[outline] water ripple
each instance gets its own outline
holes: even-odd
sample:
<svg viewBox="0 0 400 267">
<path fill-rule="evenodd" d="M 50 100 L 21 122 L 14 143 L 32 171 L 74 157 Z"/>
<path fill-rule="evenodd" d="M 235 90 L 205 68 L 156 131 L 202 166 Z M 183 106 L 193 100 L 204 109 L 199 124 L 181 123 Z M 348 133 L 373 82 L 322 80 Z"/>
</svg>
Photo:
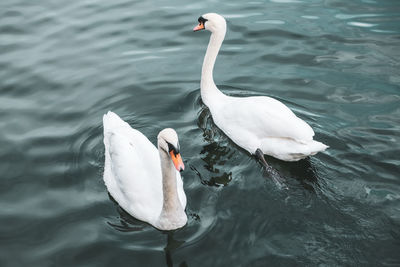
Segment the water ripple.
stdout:
<svg viewBox="0 0 400 267">
<path fill-rule="evenodd" d="M 271 265 L 398 265 L 399 213 L 400 194 L 399 173 L 399 62 L 399 10 L 397 1 L 312 1 L 282 0 L 242 2 L 187 2 L 180 0 L 154 2 L 125 0 L 105 1 L 86 0 L 75 2 L 4 0 L 0 5 L 0 158 L 1 222 L 1 263 L 5 266 L 131 266 L 264 266 L 267 262 Z M 209 37 L 209 32 L 192 33 L 192 29 L 201 14 L 210 11 L 226 14 L 228 31 L 214 70 L 214 78 L 219 88 L 229 95 L 242 96 L 266 95 L 278 98 L 313 127 L 317 139 L 329 145 L 330 149 L 309 159 L 293 163 L 266 158 L 287 180 L 290 188 L 287 192 L 278 190 L 253 157 L 232 142 L 215 125 L 208 109 L 201 101 L 199 85 L 202 61 Z M 175 127 L 180 137 L 182 155 L 187 168 L 183 174 L 189 221 L 185 228 L 169 233 L 161 232 L 127 214 L 109 197 L 102 178 L 104 155 L 101 117 L 109 110 L 115 111 L 131 125 L 144 133 L 154 144 L 159 130 L 166 127 Z"/>
</svg>

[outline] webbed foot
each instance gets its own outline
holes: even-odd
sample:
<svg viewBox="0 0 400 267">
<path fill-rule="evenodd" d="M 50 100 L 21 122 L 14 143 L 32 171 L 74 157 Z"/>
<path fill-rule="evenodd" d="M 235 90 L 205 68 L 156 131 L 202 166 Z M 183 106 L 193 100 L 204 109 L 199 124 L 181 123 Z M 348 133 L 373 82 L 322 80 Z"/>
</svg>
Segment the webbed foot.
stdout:
<svg viewBox="0 0 400 267">
<path fill-rule="evenodd" d="M 289 189 L 286 183 L 286 179 L 282 176 L 279 173 L 279 172 L 267 163 L 264 157 L 264 153 L 258 148 L 255 153 L 256 158 L 258 159 L 265 168 L 266 173 L 268 174 L 277 186 L 281 189 Z"/>
</svg>

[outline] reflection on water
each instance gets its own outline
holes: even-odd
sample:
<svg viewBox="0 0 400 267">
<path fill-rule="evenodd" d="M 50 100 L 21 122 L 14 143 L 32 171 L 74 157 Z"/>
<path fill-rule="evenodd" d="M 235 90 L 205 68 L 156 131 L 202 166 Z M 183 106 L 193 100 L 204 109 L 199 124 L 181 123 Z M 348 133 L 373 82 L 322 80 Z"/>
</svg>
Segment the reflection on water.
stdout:
<svg viewBox="0 0 400 267">
<path fill-rule="evenodd" d="M 137 220 L 132 217 L 122 209 L 118 206 L 118 212 L 120 216 L 119 224 L 115 224 L 110 222 L 107 223 L 118 231 L 123 232 L 138 232 L 143 231 L 144 227 L 146 227 L 144 223 Z M 174 266 L 173 259 L 173 252 L 180 247 L 186 242 L 182 240 L 178 240 L 174 238 L 175 231 L 166 231 L 162 233 L 167 236 L 166 244 L 163 250 L 165 254 L 166 265 L 169 267 Z M 187 266 L 187 263 L 184 261 L 177 266 Z M 148 224 L 147 227 L 151 227 Z"/>
<path fill-rule="evenodd" d="M 236 153 L 232 146 L 236 149 L 243 150 L 228 139 L 229 138 L 214 124 L 209 109 L 200 102 L 201 108 L 198 118 L 198 124 L 203 133 L 204 140 L 207 142 L 202 148 L 200 155 L 205 155 L 201 157 L 204 163 L 203 167 L 214 175 L 208 179 L 202 178 L 200 172 L 193 166 L 190 167 L 198 174 L 203 184 L 210 186 L 218 186 L 222 185 L 226 186 L 232 179 L 232 172 L 223 172 L 222 170 L 232 158 L 235 153 Z M 264 168 L 263 176 L 267 179 L 272 179 L 279 189 L 288 189 L 288 178 L 298 180 L 303 187 L 308 190 L 314 191 L 314 186 L 318 186 L 318 178 L 314 165 L 313 167 L 310 157 L 296 162 L 284 162 L 267 156 L 267 162 L 271 162 L 273 165 L 268 164 L 268 168 Z M 246 152 L 243 152 L 245 157 L 254 158 Z M 275 164 L 282 170 L 282 174 L 278 169 L 275 169 Z M 222 165 L 222 168 L 217 168 L 218 165 Z"/>
<path fill-rule="evenodd" d="M 226 141 L 221 143 L 222 139 L 227 139 L 215 125 L 213 122 L 210 112 L 206 106 L 202 105 L 202 108 L 199 114 L 198 119 L 198 124 L 200 128 L 203 132 L 203 138 L 208 143 L 203 146 L 200 152 L 201 158 L 204 163 L 203 167 L 214 175 L 208 179 L 202 178 L 199 172 L 193 166 L 192 168 L 199 174 L 202 184 L 209 186 L 218 186 L 222 185 L 226 186 L 232 179 L 232 172 L 223 171 L 225 165 L 232 157 L 235 152 L 230 147 L 226 146 Z M 218 169 L 218 165 L 222 167 Z M 221 135 L 221 138 L 217 137 Z"/>
<path fill-rule="evenodd" d="M 166 256 L 166 264 L 168 267 L 172 267 L 174 266 L 173 261 L 172 254 L 174 250 L 178 249 L 181 245 L 185 243 L 185 241 L 182 241 L 174 239 L 174 233 L 172 232 L 168 232 L 167 235 L 167 244 L 165 248 L 164 249 Z M 182 267 L 188 266 L 186 262 L 184 261 L 177 266 Z"/>
<path fill-rule="evenodd" d="M 315 166 L 313 164 L 311 158 L 307 158 L 296 162 L 280 162 L 280 170 L 290 170 L 290 174 L 285 174 L 292 179 L 294 179 L 299 182 L 302 187 L 307 190 L 314 192 L 319 186 L 319 180 L 318 173 Z"/>
<path fill-rule="evenodd" d="M 117 210 L 120 216 L 119 217 L 118 223 L 112 222 L 111 221 L 107 222 L 107 223 L 115 229 L 122 232 L 134 232 L 143 230 L 145 223 L 138 220 L 133 217 L 118 205 L 118 204 L 112 197 L 108 192 L 109 199 L 112 200 L 117 207 Z"/>
</svg>

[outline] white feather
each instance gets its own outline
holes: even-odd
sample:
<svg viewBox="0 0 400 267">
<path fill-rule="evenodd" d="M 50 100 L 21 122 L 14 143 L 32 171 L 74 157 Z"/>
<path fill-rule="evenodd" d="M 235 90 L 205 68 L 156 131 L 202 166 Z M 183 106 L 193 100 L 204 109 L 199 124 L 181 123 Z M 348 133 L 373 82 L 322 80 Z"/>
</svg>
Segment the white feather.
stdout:
<svg viewBox="0 0 400 267">
<path fill-rule="evenodd" d="M 163 206 L 162 176 L 159 152 L 155 146 L 140 132 L 132 128 L 125 122 L 112 112 L 108 112 L 103 118 L 104 132 L 105 156 L 104 180 L 108 190 L 112 196 L 124 210 L 136 218 L 156 226 Z M 177 190 L 179 199 L 183 209 L 186 207 L 186 196 L 183 189 L 183 183 L 179 172 L 176 171 Z"/>
<path fill-rule="evenodd" d="M 201 80 L 201 94 L 203 101 L 209 108 L 215 124 L 233 141 L 238 145 L 246 150 L 250 153 L 254 154 L 257 149 L 261 149 L 263 153 L 286 161 L 295 161 L 317 153 L 324 150 L 328 147 L 320 142 L 313 140 L 314 132 L 312 128 L 304 121 L 297 117 L 289 108 L 279 101 L 270 97 L 263 96 L 249 97 L 233 97 L 224 95 L 216 86 L 213 79 L 213 69 L 217 55 L 224 39 L 226 30 L 226 23 L 223 17 L 214 13 L 209 13 L 201 16 L 206 19 L 205 25 L 205 29 L 210 30 L 212 33 L 203 64 Z"/>
</svg>

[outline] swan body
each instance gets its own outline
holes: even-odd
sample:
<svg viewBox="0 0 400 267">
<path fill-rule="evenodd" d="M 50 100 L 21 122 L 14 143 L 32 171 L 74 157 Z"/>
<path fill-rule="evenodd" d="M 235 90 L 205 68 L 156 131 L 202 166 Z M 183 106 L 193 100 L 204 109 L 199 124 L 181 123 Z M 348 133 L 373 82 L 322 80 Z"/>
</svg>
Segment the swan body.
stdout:
<svg viewBox="0 0 400 267">
<path fill-rule="evenodd" d="M 216 58 L 225 36 L 226 30 L 226 20 L 221 16 L 214 13 L 209 13 L 199 17 L 199 25 L 194 28 L 194 31 L 205 29 L 212 32 L 203 64 L 201 79 L 201 96 L 204 103 L 209 109 L 215 123 L 232 141 L 252 154 L 256 154 L 257 148 L 263 153 L 285 161 L 296 161 L 325 150 L 328 146 L 320 142 L 313 140 L 314 132 L 312 128 L 304 121 L 299 118 L 285 105 L 281 102 L 273 98 L 264 96 L 240 97 L 234 97 L 223 94 L 216 86 L 213 79 L 213 70 Z"/>
<path fill-rule="evenodd" d="M 161 230 L 171 230 L 179 228 L 186 224 L 187 218 L 185 211 L 186 203 L 186 198 L 180 173 L 176 170 L 183 170 L 184 167 L 179 152 L 178 138 L 174 129 L 164 129 L 158 136 L 158 149 L 140 132 L 132 128 L 117 115 L 109 111 L 103 118 L 105 154 L 104 181 L 109 192 L 119 205 L 132 216 L 148 223 Z"/>
</svg>

